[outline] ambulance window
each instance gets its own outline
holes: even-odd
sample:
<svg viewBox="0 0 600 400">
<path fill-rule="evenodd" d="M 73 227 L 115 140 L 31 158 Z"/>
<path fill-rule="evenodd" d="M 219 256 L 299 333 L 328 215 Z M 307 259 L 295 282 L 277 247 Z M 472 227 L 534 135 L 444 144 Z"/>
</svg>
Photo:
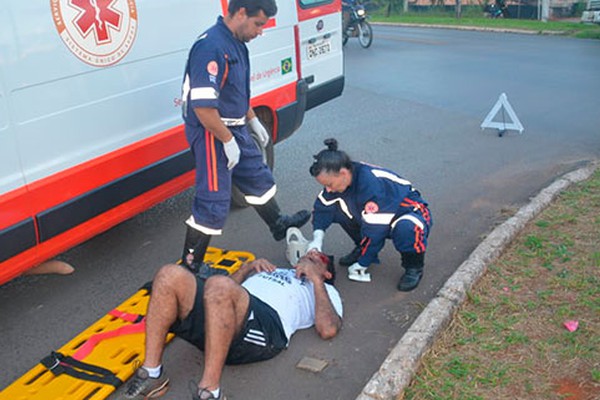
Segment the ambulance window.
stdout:
<svg viewBox="0 0 600 400">
<path fill-rule="evenodd" d="M 301 8 L 308 8 L 320 5 L 323 5 L 333 3 L 333 0 L 299 0 L 299 5 L 300 3 Z"/>
</svg>

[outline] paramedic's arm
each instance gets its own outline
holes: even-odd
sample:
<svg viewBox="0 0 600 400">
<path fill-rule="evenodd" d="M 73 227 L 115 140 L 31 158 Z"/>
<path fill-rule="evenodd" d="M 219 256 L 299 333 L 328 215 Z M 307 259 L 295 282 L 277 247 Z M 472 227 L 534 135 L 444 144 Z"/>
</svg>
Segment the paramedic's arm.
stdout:
<svg viewBox="0 0 600 400">
<path fill-rule="evenodd" d="M 253 107 L 250 107 L 247 112 L 246 115 L 246 120 L 249 121 L 254 118 L 256 117 L 256 115 L 252 108 Z"/>
<path fill-rule="evenodd" d="M 194 108 L 194 112 L 204 127 L 209 131 L 219 140 L 224 143 L 229 142 L 233 137 L 231 132 L 223 123 L 217 109 L 215 108 L 202 107 Z"/>
<path fill-rule="evenodd" d="M 342 320 L 336 311 L 330 299 L 324 283 L 325 279 L 331 278 L 331 274 L 327 271 L 327 267 L 323 264 L 319 264 L 302 259 L 295 267 L 296 271 L 296 276 L 303 276 L 313 283 L 315 299 L 315 328 L 317 332 L 322 339 L 330 339 L 336 336 L 341 328 L 342 324 Z"/>
<path fill-rule="evenodd" d="M 273 272 L 277 267 L 265 259 L 257 259 L 252 261 L 245 263 L 235 272 L 230 277 L 239 284 L 243 283 L 246 279 L 255 273 L 266 272 Z"/>
</svg>

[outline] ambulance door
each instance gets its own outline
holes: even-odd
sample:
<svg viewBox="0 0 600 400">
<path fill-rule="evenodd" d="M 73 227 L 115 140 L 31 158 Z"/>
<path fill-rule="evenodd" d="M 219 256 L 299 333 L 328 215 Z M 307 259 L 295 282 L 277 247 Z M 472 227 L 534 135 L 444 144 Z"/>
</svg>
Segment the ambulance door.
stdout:
<svg viewBox="0 0 600 400">
<path fill-rule="evenodd" d="M 283 2 L 278 2 L 278 11 L 275 17 L 269 19 L 263 30 L 263 34 L 247 44 L 248 45 L 251 62 L 251 73 L 250 78 L 252 98 L 270 93 L 296 82 L 298 78 L 295 66 L 295 48 L 294 25 L 297 17 L 295 8 L 288 6 Z M 274 104 L 275 108 L 282 104 Z"/>
<path fill-rule="evenodd" d="M 308 84 L 307 110 L 341 95 L 344 83 L 343 72 L 343 66 L 341 0 L 296 0 L 298 13 L 300 49 L 299 53 L 301 74 Z"/>
<path fill-rule="evenodd" d="M 305 107 L 305 86 L 302 81 L 302 89 L 299 88 L 299 77 L 296 58 L 297 52 L 297 18 L 295 0 L 278 1 L 278 10 L 276 15 L 270 19 L 264 27 L 262 35 L 248 43 L 250 62 L 251 104 L 257 114 L 272 132 L 273 144 L 278 143 L 290 136 L 302 123 Z M 273 162 L 272 149 L 266 148 L 267 163 L 272 167 Z"/>
<path fill-rule="evenodd" d="M 21 162 L 17 146 L 17 138 L 10 112 L 9 100 L 10 94 L 5 72 L 9 65 L 15 62 L 15 48 L 14 27 L 10 5 L 7 5 L 0 15 L 0 263 L 36 245 L 36 240 L 34 224 L 27 198 L 27 190 L 21 167 Z M 0 268 L 0 277 L 5 272 L 3 268 Z"/>
</svg>

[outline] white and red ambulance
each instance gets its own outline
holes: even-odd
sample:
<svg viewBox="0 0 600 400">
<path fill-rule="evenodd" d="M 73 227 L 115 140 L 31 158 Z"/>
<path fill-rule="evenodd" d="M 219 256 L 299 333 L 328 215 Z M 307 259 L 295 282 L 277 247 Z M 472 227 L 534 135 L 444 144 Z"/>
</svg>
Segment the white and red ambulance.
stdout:
<svg viewBox="0 0 600 400">
<path fill-rule="evenodd" d="M 191 186 L 193 182 L 193 164 L 183 132 L 180 95 L 182 75 L 189 48 L 199 34 L 226 12 L 227 0 L 48 0 L 4 2 L 0 18 L 0 285 L 40 263 Z M 272 134 L 273 143 L 278 143 L 291 135 L 302 123 L 305 111 L 340 95 L 344 87 L 340 0 L 277 0 L 278 12 L 268 23 L 263 35 L 250 43 L 252 106 Z M 266 149 L 269 163 L 273 162 L 272 145 Z"/>
</svg>

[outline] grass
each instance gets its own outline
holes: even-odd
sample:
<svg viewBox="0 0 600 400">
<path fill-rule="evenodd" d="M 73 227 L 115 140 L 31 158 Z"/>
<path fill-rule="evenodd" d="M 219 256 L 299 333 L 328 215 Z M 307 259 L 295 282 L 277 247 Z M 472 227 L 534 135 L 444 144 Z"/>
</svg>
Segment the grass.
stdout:
<svg viewBox="0 0 600 400">
<path fill-rule="evenodd" d="M 552 21 L 544 22 L 535 20 L 519 19 L 492 19 L 483 17 L 482 12 L 478 9 L 476 10 L 472 9 L 466 11 L 460 19 L 456 18 L 453 13 L 441 11 L 394 13 L 387 17 L 383 11 L 375 11 L 371 13 L 370 21 L 375 22 L 452 26 L 457 26 L 500 29 L 522 30 L 542 34 L 559 34 L 579 38 L 600 39 L 600 25 L 596 24 L 586 24 L 578 22 L 568 21 Z"/>
<path fill-rule="evenodd" d="M 450 325 L 424 358 L 419 371 L 403 395 L 404 399 L 414 400 L 461 399 L 547 399 L 592 400 L 600 397 L 600 169 L 589 180 L 572 186 L 523 230 L 508 248 L 493 264 L 471 292 Z M 568 321 L 578 321 L 578 328 L 571 333 L 564 324 Z"/>
</svg>

